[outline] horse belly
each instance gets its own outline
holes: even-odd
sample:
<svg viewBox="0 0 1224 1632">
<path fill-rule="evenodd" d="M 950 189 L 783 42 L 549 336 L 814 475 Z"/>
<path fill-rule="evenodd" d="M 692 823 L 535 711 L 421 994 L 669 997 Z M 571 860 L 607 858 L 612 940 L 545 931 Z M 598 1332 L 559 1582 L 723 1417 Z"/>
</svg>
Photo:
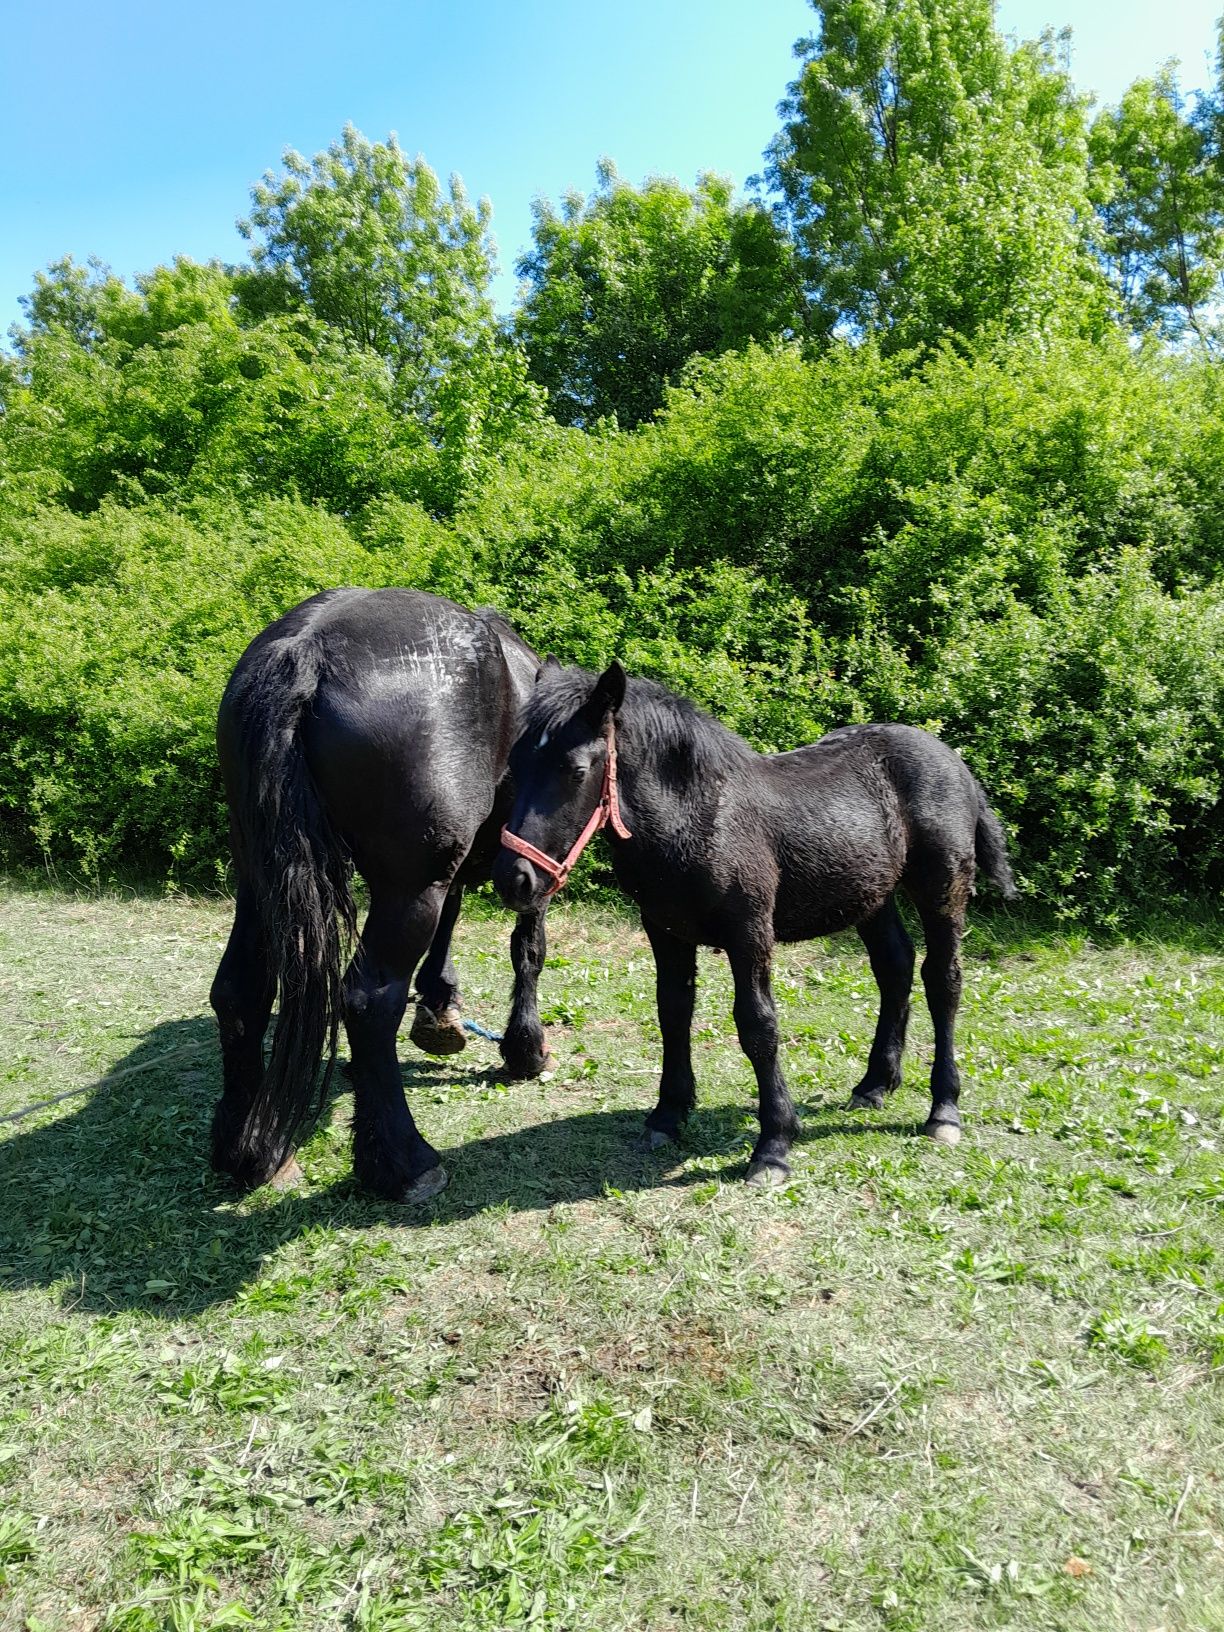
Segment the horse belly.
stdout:
<svg viewBox="0 0 1224 1632">
<path fill-rule="evenodd" d="M 868 805 L 854 812 L 855 818 L 824 829 L 820 841 L 785 845 L 774 911 L 774 934 L 779 941 L 798 941 L 822 936 L 853 927 L 875 914 L 894 891 L 904 870 L 906 855 L 904 834 L 900 827 L 884 819 L 880 809 Z"/>
</svg>

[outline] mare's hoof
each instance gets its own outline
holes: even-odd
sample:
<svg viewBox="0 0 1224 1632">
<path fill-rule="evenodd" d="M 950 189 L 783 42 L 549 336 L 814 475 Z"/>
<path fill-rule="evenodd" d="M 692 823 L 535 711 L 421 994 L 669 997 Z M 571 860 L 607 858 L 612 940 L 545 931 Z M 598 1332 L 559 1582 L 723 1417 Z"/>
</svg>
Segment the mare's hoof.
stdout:
<svg viewBox="0 0 1224 1632">
<path fill-rule="evenodd" d="M 645 1152 L 655 1151 L 676 1143 L 675 1136 L 657 1128 L 646 1128 L 636 1141 L 636 1148 Z"/>
<path fill-rule="evenodd" d="M 937 1123 L 928 1123 L 924 1128 L 924 1134 L 934 1142 L 940 1144 L 948 1146 L 956 1146 L 961 1140 L 961 1130 L 958 1124 L 947 1122 Z"/>
<path fill-rule="evenodd" d="M 304 1173 L 294 1154 L 290 1153 L 268 1182 L 276 1191 L 285 1191 L 297 1188 L 304 1180 Z"/>
<path fill-rule="evenodd" d="M 418 1002 L 410 1035 L 411 1041 L 425 1052 L 435 1056 L 448 1056 L 462 1051 L 466 1046 L 467 1038 L 458 1009 L 450 1007 L 437 1014 L 422 1002 Z"/>
<path fill-rule="evenodd" d="M 409 1204 L 423 1202 L 440 1193 L 448 1184 L 448 1175 L 440 1164 L 422 1174 L 402 1191 L 399 1197 L 400 1203 Z"/>
<path fill-rule="evenodd" d="M 879 1089 L 875 1089 L 864 1092 L 854 1091 L 847 1107 L 850 1110 L 882 1110 L 884 1106 L 884 1091 Z"/>
<path fill-rule="evenodd" d="M 753 1161 L 747 1171 L 745 1183 L 760 1188 L 774 1188 L 784 1186 L 792 1176 L 789 1166 L 767 1161 Z"/>
</svg>

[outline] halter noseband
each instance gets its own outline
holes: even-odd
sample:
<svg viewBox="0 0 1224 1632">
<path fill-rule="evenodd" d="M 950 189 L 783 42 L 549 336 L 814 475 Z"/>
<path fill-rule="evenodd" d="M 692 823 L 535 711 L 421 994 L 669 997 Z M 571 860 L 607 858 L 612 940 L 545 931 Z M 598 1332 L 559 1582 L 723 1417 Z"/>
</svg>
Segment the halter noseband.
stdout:
<svg viewBox="0 0 1224 1632">
<path fill-rule="evenodd" d="M 553 879 L 553 883 L 546 893 L 546 900 L 563 887 L 582 852 L 592 837 L 605 825 L 610 825 L 617 836 L 627 840 L 632 836 L 621 818 L 616 782 L 617 760 L 613 725 L 609 727 L 608 749 L 600 798 L 586 825 L 563 861 L 558 862 L 503 826 L 500 837 L 503 846 L 522 856 Z"/>
</svg>

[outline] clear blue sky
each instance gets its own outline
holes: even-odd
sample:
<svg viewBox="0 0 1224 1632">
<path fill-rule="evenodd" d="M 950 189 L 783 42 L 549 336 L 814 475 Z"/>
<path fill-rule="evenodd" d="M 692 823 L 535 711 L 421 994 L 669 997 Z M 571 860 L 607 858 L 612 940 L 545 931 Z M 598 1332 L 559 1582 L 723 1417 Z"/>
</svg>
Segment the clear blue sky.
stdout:
<svg viewBox="0 0 1224 1632">
<path fill-rule="evenodd" d="M 776 106 L 795 70 L 790 47 L 815 21 L 806 0 L 627 0 L 599 6 L 559 0 L 348 0 L 348 5 L 225 0 L 200 8 L 159 0 L 24 0 L 0 11 L 0 47 L 6 67 L 0 112 L 0 334 L 15 317 L 36 269 L 64 254 L 100 256 L 125 278 L 178 255 L 239 261 L 245 252 L 232 223 L 246 209 L 250 184 L 290 146 L 312 155 L 351 121 L 373 140 L 395 129 L 403 146 L 492 200 L 502 268 L 497 294 L 503 307 L 513 298 L 512 262 L 530 238 L 530 199 L 592 185 L 597 157 L 607 153 L 631 181 L 659 171 L 691 182 L 701 168 L 729 173 L 740 183 L 760 168 L 762 150 L 778 126 Z M 1181 57 L 1186 88 L 1206 83 L 1220 0 L 998 0 L 999 27 L 1026 38 L 1048 25 L 1073 27 L 1075 78 L 1106 101 L 1169 56 Z"/>
</svg>

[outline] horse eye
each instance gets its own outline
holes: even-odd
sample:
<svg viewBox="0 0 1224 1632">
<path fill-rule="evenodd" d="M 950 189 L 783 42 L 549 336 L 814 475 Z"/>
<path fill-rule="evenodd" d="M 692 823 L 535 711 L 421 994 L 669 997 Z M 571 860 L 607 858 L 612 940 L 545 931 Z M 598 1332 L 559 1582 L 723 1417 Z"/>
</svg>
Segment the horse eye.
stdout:
<svg viewBox="0 0 1224 1632">
<path fill-rule="evenodd" d="M 571 779 L 576 782 L 583 780 L 590 770 L 590 762 L 571 762 L 568 768 Z"/>
</svg>

